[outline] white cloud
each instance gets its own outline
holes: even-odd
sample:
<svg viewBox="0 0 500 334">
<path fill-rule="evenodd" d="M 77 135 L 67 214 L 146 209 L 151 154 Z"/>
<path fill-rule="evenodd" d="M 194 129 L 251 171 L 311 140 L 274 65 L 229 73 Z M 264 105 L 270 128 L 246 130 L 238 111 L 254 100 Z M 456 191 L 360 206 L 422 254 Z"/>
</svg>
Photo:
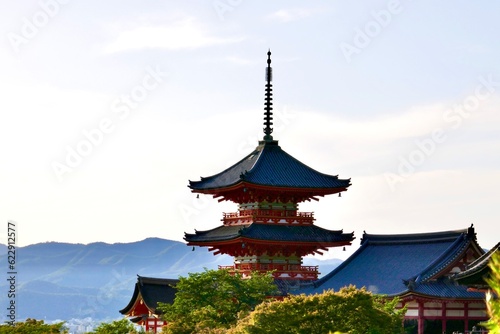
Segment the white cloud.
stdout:
<svg viewBox="0 0 500 334">
<path fill-rule="evenodd" d="M 500 116 L 496 111 L 500 106 L 500 99 L 492 97 L 478 108 L 464 117 L 456 113 L 455 117 L 461 117 L 460 122 L 451 122 L 445 117 L 445 113 L 450 111 L 452 105 L 448 103 L 438 103 L 427 105 L 416 106 L 396 114 L 390 114 L 362 119 L 352 119 L 310 110 L 301 110 L 296 112 L 300 122 L 294 122 L 291 126 L 298 126 L 302 132 L 316 138 L 330 138 L 335 141 L 341 139 L 350 143 L 373 143 L 394 142 L 401 139 L 409 139 L 431 135 L 435 129 L 442 129 L 445 133 L 462 132 L 467 128 L 472 128 L 479 132 L 496 127 L 500 124 Z M 284 135 L 291 134 L 291 141 L 299 129 L 289 131 Z"/>
<path fill-rule="evenodd" d="M 222 38 L 209 35 L 206 28 L 199 24 L 192 18 L 188 18 L 169 25 L 159 26 L 142 26 L 129 30 L 121 32 L 117 38 L 105 48 L 105 53 L 114 53 L 129 50 L 149 48 L 159 48 L 173 50 L 199 48 L 216 45 L 240 42 L 242 38 Z"/>
<path fill-rule="evenodd" d="M 289 9 L 282 9 L 275 12 L 269 15 L 267 18 L 271 20 L 277 20 L 283 22 L 289 22 L 299 20 L 310 16 L 314 14 L 316 11 L 309 8 L 308 9 L 302 8 L 293 8 Z"/>
<path fill-rule="evenodd" d="M 253 60 L 246 58 L 235 56 L 229 56 L 225 58 L 225 59 L 230 62 L 239 65 L 249 65 L 257 63 L 257 60 Z M 262 62 L 261 59 L 260 62 Z"/>
</svg>

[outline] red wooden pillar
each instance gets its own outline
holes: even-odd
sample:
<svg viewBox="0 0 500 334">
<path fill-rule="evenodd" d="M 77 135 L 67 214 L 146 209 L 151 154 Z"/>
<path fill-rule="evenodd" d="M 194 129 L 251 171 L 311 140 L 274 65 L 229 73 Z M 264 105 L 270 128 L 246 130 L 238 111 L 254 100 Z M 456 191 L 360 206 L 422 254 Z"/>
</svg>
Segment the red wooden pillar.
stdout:
<svg viewBox="0 0 500 334">
<path fill-rule="evenodd" d="M 418 334 L 424 334 L 424 306 L 422 301 L 418 301 Z"/>
<path fill-rule="evenodd" d="M 469 304 L 466 302 L 464 302 L 464 324 L 465 328 L 464 329 L 464 333 L 468 331 L 469 312 L 468 307 Z"/>
<path fill-rule="evenodd" d="M 441 315 L 442 319 L 442 333 L 446 333 L 446 303 L 444 302 L 442 302 L 441 312 L 443 313 Z"/>
<path fill-rule="evenodd" d="M 152 329 L 153 329 L 153 333 L 157 333 L 157 318 L 153 317 L 148 317 L 146 320 L 146 329 L 145 327 L 146 332 L 148 332 Z"/>
</svg>

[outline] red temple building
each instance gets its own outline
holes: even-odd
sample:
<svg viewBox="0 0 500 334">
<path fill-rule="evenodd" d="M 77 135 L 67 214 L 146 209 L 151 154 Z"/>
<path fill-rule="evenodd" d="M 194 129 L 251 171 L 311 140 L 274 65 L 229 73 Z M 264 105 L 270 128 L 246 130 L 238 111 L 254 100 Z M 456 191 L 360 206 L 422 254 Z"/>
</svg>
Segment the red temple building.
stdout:
<svg viewBox="0 0 500 334">
<path fill-rule="evenodd" d="M 205 231 L 197 231 L 193 234 L 185 233 L 185 239 L 189 245 L 207 247 L 216 254 L 227 254 L 234 257 L 234 266 L 221 267 L 247 276 L 252 271 L 264 272 L 274 270 L 274 276 L 277 280 L 293 286 L 305 281 L 315 281 L 318 277 L 318 266 L 303 266 L 302 258 L 309 254 L 321 254 L 329 248 L 350 245 L 354 238 L 352 233 L 344 233 L 340 230 L 328 230 L 314 225 L 314 216 L 312 212 L 300 212 L 297 207 L 301 202 L 315 200 L 323 196 L 344 192 L 350 185 L 350 179 L 340 179 L 336 176 L 321 173 L 307 166 L 284 151 L 272 137 L 272 78 L 270 52 L 269 50 L 267 63 L 265 93 L 264 136 L 254 151 L 232 166 L 217 174 L 209 177 L 202 177 L 200 181 L 190 181 L 189 186 L 193 193 L 212 195 L 220 201 L 231 201 L 238 204 L 238 211 L 233 213 L 224 213 L 221 226 Z"/>
<path fill-rule="evenodd" d="M 136 325 L 142 326 L 146 332 L 161 333 L 162 329 L 167 323 L 161 319 L 161 313 L 157 308 L 159 303 L 167 303 L 172 304 L 174 300 L 176 291 L 174 286 L 178 283 L 178 279 L 168 279 L 144 277 L 138 275 L 133 294 L 131 299 L 126 307 L 119 311 L 123 315 Z"/>
</svg>

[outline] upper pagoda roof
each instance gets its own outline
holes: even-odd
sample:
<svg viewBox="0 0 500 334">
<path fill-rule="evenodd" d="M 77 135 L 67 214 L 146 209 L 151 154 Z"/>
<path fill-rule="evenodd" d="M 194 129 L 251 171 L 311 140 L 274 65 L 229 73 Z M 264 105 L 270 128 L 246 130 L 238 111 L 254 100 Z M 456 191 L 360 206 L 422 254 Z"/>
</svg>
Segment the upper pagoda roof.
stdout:
<svg viewBox="0 0 500 334">
<path fill-rule="evenodd" d="M 273 128 L 272 115 L 272 85 L 271 52 L 269 51 L 267 60 L 265 93 L 264 136 L 255 150 L 235 164 L 221 172 L 209 177 L 201 177 L 201 181 L 189 181 L 189 186 L 193 192 L 212 194 L 216 197 L 222 197 L 240 202 L 266 200 L 262 193 L 256 194 L 250 194 L 254 189 L 264 190 L 268 198 L 275 198 L 279 197 L 284 201 L 290 200 L 298 202 L 320 196 L 337 193 L 344 191 L 350 186 L 350 179 L 340 179 L 334 175 L 323 174 L 311 168 L 285 152 L 272 137 Z M 290 196 L 291 192 L 297 196 Z"/>
<path fill-rule="evenodd" d="M 193 234 L 185 233 L 184 239 L 191 244 L 199 244 L 235 240 L 241 238 L 264 241 L 272 241 L 302 243 L 315 243 L 323 244 L 344 242 L 349 244 L 353 239 L 353 233 L 345 233 L 341 230 L 329 230 L 313 225 L 279 225 L 263 224 L 253 223 L 255 224 L 245 225 L 228 226 L 224 225 L 207 231 L 197 231 Z"/>
<path fill-rule="evenodd" d="M 311 168 L 282 150 L 277 141 L 261 141 L 255 150 L 234 165 L 215 175 L 204 178 L 202 177 L 200 181 L 189 181 L 189 186 L 193 191 L 202 190 L 218 189 L 232 187 L 243 183 L 251 185 L 270 186 L 276 188 L 293 188 L 330 190 L 329 192 L 334 193 L 345 189 L 350 186 L 350 179 L 340 179 L 336 176 L 321 173 Z"/>
<path fill-rule="evenodd" d="M 337 290 L 345 286 L 354 285 L 359 288 L 364 287 L 371 291 L 380 294 L 393 295 L 403 295 L 409 293 L 432 296 L 439 292 L 441 297 L 460 298 L 476 298 L 480 294 L 468 293 L 467 289 L 449 280 L 448 274 L 466 254 L 470 250 L 478 257 L 485 252 L 477 244 L 474 230 L 472 225 L 469 229 L 431 233 L 391 235 L 380 235 L 364 234 L 362 240 L 360 248 L 338 267 L 309 287 L 298 292 L 314 293 L 329 289 Z M 442 285 L 446 285 L 446 290 L 442 289 Z"/>
<path fill-rule="evenodd" d="M 156 309 L 159 302 L 172 304 L 174 300 L 176 291 L 174 287 L 179 281 L 178 279 L 169 279 L 145 277 L 138 275 L 136 284 L 135 285 L 133 295 L 127 306 L 118 312 L 124 315 L 135 316 L 141 316 L 134 313 L 134 308 L 138 305 L 145 305 L 148 311 L 153 314 L 159 314 Z"/>
</svg>

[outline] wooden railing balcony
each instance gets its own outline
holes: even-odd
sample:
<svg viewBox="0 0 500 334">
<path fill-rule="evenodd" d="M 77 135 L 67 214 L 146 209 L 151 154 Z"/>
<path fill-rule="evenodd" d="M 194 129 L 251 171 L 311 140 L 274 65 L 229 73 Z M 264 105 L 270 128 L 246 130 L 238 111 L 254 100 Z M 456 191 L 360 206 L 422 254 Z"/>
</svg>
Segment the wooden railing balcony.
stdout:
<svg viewBox="0 0 500 334">
<path fill-rule="evenodd" d="M 218 268 L 220 270 L 234 270 L 234 266 L 225 266 L 219 265 Z"/>
<path fill-rule="evenodd" d="M 224 224 L 250 223 L 259 220 L 263 220 L 267 221 L 272 220 L 277 222 L 284 219 L 288 222 L 296 221 L 302 224 L 304 223 L 309 224 L 313 223 L 314 219 L 314 212 L 301 212 L 293 210 L 260 209 L 253 209 L 251 210 L 241 210 L 237 212 L 223 213 L 223 219 Z"/>
<path fill-rule="evenodd" d="M 277 278 L 293 278 L 299 275 L 303 278 L 308 279 L 312 278 L 316 279 L 319 274 L 318 266 L 305 266 L 290 264 L 238 264 L 235 266 L 219 266 L 219 269 L 225 269 L 230 271 L 234 273 L 238 272 L 245 276 L 250 275 L 252 271 L 257 271 L 262 272 L 269 271 L 273 271 L 273 276 Z"/>
</svg>

